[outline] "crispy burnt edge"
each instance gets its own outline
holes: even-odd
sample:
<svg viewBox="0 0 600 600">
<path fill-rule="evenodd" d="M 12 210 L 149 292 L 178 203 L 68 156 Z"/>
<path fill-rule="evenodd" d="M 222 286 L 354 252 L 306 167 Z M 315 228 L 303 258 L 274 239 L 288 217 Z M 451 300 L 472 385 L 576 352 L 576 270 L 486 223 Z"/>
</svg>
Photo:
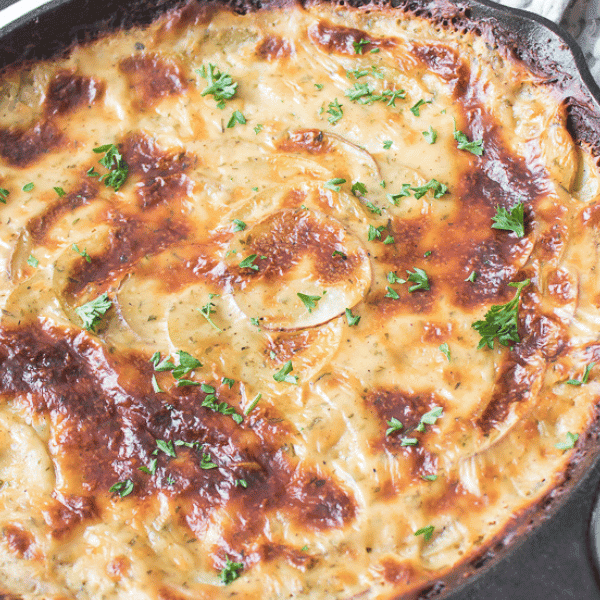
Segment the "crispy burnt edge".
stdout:
<svg viewBox="0 0 600 600">
<path fill-rule="evenodd" d="M 600 92 L 589 72 L 574 40 L 545 21 L 508 8 L 500 9 L 481 4 L 476 0 L 160 0 L 130 0 L 125 7 L 121 0 L 109 0 L 101 4 L 91 0 L 56 0 L 39 16 L 24 19 L 0 32 L 0 76 L 17 69 L 27 68 L 36 62 L 67 55 L 75 46 L 86 45 L 117 30 L 148 25 L 169 11 L 195 6 L 197 11 L 208 13 L 217 10 L 227 9 L 239 14 L 298 5 L 303 6 L 325 4 L 367 11 L 372 8 L 430 20 L 434 26 L 465 34 L 472 33 L 483 38 L 496 50 L 507 58 L 523 64 L 566 106 L 567 127 L 575 142 L 590 152 L 600 167 Z M 600 405 L 597 404 L 593 422 L 577 444 L 576 449 L 564 471 L 558 474 L 555 486 L 521 511 L 495 536 L 478 551 L 456 564 L 444 575 L 397 596 L 392 596 L 390 600 L 419 600 L 442 599 L 451 593 L 458 592 L 482 571 L 486 571 L 525 541 L 526 535 L 550 518 L 564 505 L 571 492 L 582 483 L 594 464 L 598 462 L 598 455 L 592 451 L 600 439 Z M 56 31 L 55 22 L 68 23 L 85 15 L 85 21 Z M 0 600 L 22 600 L 22 597 L 0 590 Z M 535 31 L 536 44 L 531 44 L 531 37 L 524 34 Z"/>
</svg>

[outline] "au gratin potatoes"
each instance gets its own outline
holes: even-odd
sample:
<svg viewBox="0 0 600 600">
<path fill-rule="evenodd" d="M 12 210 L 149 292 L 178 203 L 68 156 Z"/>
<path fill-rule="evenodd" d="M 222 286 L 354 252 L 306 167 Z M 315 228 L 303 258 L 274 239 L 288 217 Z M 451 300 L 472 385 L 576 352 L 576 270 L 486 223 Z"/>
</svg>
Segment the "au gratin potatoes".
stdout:
<svg viewBox="0 0 600 600">
<path fill-rule="evenodd" d="M 565 106 L 552 86 L 483 36 L 401 10 L 326 5 L 272 7 L 243 15 L 193 2 L 145 27 L 111 33 L 51 61 L 5 70 L 0 81 L 0 196 L 2 283 L 0 349 L 0 590 L 8 597 L 28 600 L 377 599 L 400 598 L 424 589 L 481 554 L 562 481 L 568 462 L 593 422 L 600 381 L 600 280 L 597 276 L 600 178 L 592 154 L 568 134 Z"/>
</svg>

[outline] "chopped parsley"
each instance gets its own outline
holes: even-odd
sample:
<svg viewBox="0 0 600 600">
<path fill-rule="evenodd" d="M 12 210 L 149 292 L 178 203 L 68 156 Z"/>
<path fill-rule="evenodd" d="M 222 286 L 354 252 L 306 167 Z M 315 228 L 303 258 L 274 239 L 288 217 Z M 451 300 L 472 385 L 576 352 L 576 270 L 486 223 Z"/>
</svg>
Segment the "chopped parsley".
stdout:
<svg viewBox="0 0 600 600">
<path fill-rule="evenodd" d="M 174 378 L 180 379 L 189 373 L 194 369 L 202 367 L 202 363 L 188 353 L 184 351 L 179 350 L 177 353 L 179 360 L 179 364 L 172 369 L 170 369 Z"/>
<path fill-rule="evenodd" d="M 238 110 L 235 110 L 232 114 L 227 124 L 227 128 L 233 128 L 236 124 L 240 124 L 242 125 L 247 123 L 246 119 L 242 113 Z"/>
<path fill-rule="evenodd" d="M 388 235 L 383 241 L 384 244 L 387 245 L 394 244 L 395 242 L 394 238 L 390 235 Z"/>
<path fill-rule="evenodd" d="M 224 101 L 230 99 L 235 95 L 238 83 L 234 82 L 232 78 L 229 74 L 220 72 L 217 65 L 209 64 L 207 69 L 204 65 L 199 69 L 195 71 L 207 81 L 207 86 L 201 93 L 202 96 L 211 95 L 219 104 L 221 109 L 224 105 Z"/>
<path fill-rule="evenodd" d="M 109 489 L 109 493 L 117 493 L 122 498 L 132 493 L 134 486 L 132 479 L 126 479 L 126 480 L 118 482 L 112 485 Z"/>
<path fill-rule="evenodd" d="M 93 300 L 75 309 L 75 311 L 82 320 L 83 322 L 83 326 L 89 331 L 96 332 L 96 328 L 104 315 L 110 308 L 112 305 L 112 301 L 108 298 L 108 294 L 106 292 Z"/>
<path fill-rule="evenodd" d="M 580 386 L 586 384 L 588 381 L 590 373 L 592 369 L 596 363 L 592 362 L 586 366 L 583 376 L 581 380 L 571 379 L 567 380 L 566 383 L 571 385 Z"/>
<path fill-rule="evenodd" d="M 27 264 L 32 267 L 37 268 L 39 265 L 39 260 L 36 258 L 31 254 L 30 254 L 27 260 Z"/>
<path fill-rule="evenodd" d="M 387 106 L 396 107 L 395 102 L 397 98 L 403 99 L 406 97 L 406 93 L 404 89 L 394 90 L 386 89 L 382 90 L 381 94 L 374 94 L 374 88 L 368 83 L 355 83 L 353 87 L 345 91 L 345 96 L 354 102 L 365 105 L 380 101 L 387 102 Z"/>
<path fill-rule="evenodd" d="M 28 192 L 33 190 L 34 188 L 34 183 L 32 182 L 25 184 L 22 189 L 24 192 Z"/>
<path fill-rule="evenodd" d="M 399 278 L 395 272 L 391 271 L 387 273 L 387 281 L 392 284 L 397 283 L 403 284 L 406 283 L 406 280 Z"/>
<path fill-rule="evenodd" d="M 353 42 L 353 47 L 356 55 L 357 54 L 362 54 L 363 52 L 363 47 L 369 44 L 371 42 L 368 40 L 364 39 L 360 39 L 360 40 Z"/>
<path fill-rule="evenodd" d="M 156 393 L 165 393 L 165 392 L 159 385 L 155 374 L 153 374 L 151 379 L 153 390 Z"/>
<path fill-rule="evenodd" d="M 388 436 L 399 431 L 403 428 L 403 425 L 397 418 L 393 417 L 388 421 L 387 422 L 388 428 L 386 431 L 385 435 Z"/>
<path fill-rule="evenodd" d="M 158 449 L 155 453 L 159 450 L 166 454 L 170 457 L 175 458 L 176 454 L 172 440 L 166 441 L 160 439 L 156 439 L 156 444 Z"/>
<path fill-rule="evenodd" d="M 232 221 L 234 225 L 233 231 L 235 232 L 244 231 L 247 227 L 246 223 L 238 219 L 235 219 Z"/>
<path fill-rule="evenodd" d="M 313 296 L 301 293 L 297 293 L 297 295 L 303 303 L 307 309 L 310 314 L 315 307 L 317 303 L 321 298 L 320 296 Z"/>
<path fill-rule="evenodd" d="M 234 483 L 234 484 L 236 487 L 240 487 L 247 488 L 248 486 L 248 485 L 245 479 L 236 479 Z"/>
<path fill-rule="evenodd" d="M 391 148 L 393 144 L 393 141 L 391 140 L 385 140 L 383 143 L 383 148 L 387 150 Z"/>
<path fill-rule="evenodd" d="M 137 469 L 149 475 L 153 475 L 156 473 L 157 465 L 157 458 L 153 458 L 150 462 L 149 466 L 142 466 Z"/>
<path fill-rule="evenodd" d="M 314 85 L 317 90 L 319 91 L 323 89 L 323 84 L 315 83 Z"/>
<path fill-rule="evenodd" d="M 427 131 L 423 131 L 422 134 L 425 139 L 429 144 L 433 144 L 436 142 L 437 138 L 437 132 L 430 126 L 428 130 Z"/>
<path fill-rule="evenodd" d="M 382 232 L 384 231 L 385 227 L 385 226 L 374 227 L 373 225 L 369 224 L 368 233 L 368 241 L 373 241 L 377 238 L 381 239 Z"/>
<path fill-rule="evenodd" d="M 212 462 L 210 455 L 206 453 L 203 453 L 202 456 L 200 466 L 203 470 L 207 470 L 215 468 L 219 467 L 216 463 Z"/>
<path fill-rule="evenodd" d="M 254 127 L 254 131 L 257 136 L 263 128 L 263 125 L 262 124 L 258 124 Z"/>
<path fill-rule="evenodd" d="M 273 379 L 278 382 L 285 382 L 293 384 L 297 384 L 299 377 L 290 375 L 293 370 L 292 361 L 290 360 L 284 364 L 280 370 L 273 375 Z"/>
<path fill-rule="evenodd" d="M 339 187 L 343 184 L 346 183 L 346 180 L 342 178 L 334 178 L 324 183 L 324 187 L 333 191 L 338 192 L 339 192 L 341 188 Z"/>
<path fill-rule="evenodd" d="M 219 575 L 220 580 L 226 585 L 227 585 L 238 579 L 240 575 L 239 571 L 243 569 L 243 563 L 233 562 L 227 557 L 225 566 L 222 570 Z"/>
<path fill-rule="evenodd" d="M 518 333 L 518 308 L 520 295 L 523 288 L 530 284 L 530 278 L 520 282 L 513 282 L 508 284 L 518 289 L 513 299 L 503 305 L 493 305 L 485 315 L 484 320 L 479 320 L 472 324 L 472 328 L 480 334 L 481 338 L 477 349 L 480 349 L 487 345 L 490 348 L 494 349 L 494 339 L 496 338 L 501 345 L 508 346 L 513 342 L 519 342 L 520 340 Z"/>
<path fill-rule="evenodd" d="M 253 254 L 243 259 L 238 265 L 242 268 L 248 268 L 258 272 L 259 268 L 257 265 L 253 264 L 256 259 L 258 258 L 258 254 Z"/>
<path fill-rule="evenodd" d="M 334 101 L 329 103 L 327 112 L 330 116 L 329 115 L 328 120 L 333 126 L 343 117 L 343 113 L 342 106 L 344 105 L 340 105 L 336 97 Z"/>
<path fill-rule="evenodd" d="M 0 188 L 0 202 L 6 204 L 7 199 L 10 194 L 10 191 L 4 188 Z"/>
<path fill-rule="evenodd" d="M 215 294 L 209 294 L 209 302 L 203 306 L 199 310 L 200 314 L 204 317 L 213 328 L 220 332 L 223 331 L 212 321 L 211 314 L 216 313 L 216 304 L 211 299 L 219 295 Z"/>
<path fill-rule="evenodd" d="M 250 320 L 251 324 L 257 327 L 260 327 L 259 319 L 257 318 L 250 318 Z"/>
<path fill-rule="evenodd" d="M 421 432 L 425 432 L 425 425 L 434 425 L 439 418 L 443 417 L 443 408 L 436 406 L 431 410 L 423 415 L 422 416 L 419 423 L 415 429 L 416 431 Z"/>
<path fill-rule="evenodd" d="M 411 188 L 410 184 L 402 184 L 402 190 L 395 194 L 389 194 L 391 193 L 386 194 L 388 201 L 396 206 L 398 206 L 400 198 L 405 197 L 409 197 Z"/>
<path fill-rule="evenodd" d="M 396 300 L 400 298 L 400 297 L 396 291 L 391 288 L 392 287 L 387 286 L 386 288 L 387 292 L 384 297 L 388 297 Z"/>
<path fill-rule="evenodd" d="M 477 272 L 473 271 L 469 274 L 469 276 L 463 281 L 467 281 L 473 283 L 474 283 L 477 277 Z"/>
<path fill-rule="evenodd" d="M 524 228 L 524 208 L 523 203 L 519 202 L 509 212 L 503 207 L 497 207 L 497 212 L 492 219 L 495 223 L 490 227 L 496 229 L 511 231 L 517 234 L 518 237 L 524 237 L 525 233 Z"/>
<path fill-rule="evenodd" d="M 408 269 L 407 272 L 408 276 L 407 281 L 415 283 L 416 284 L 409 287 L 409 292 L 413 292 L 419 290 L 429 290 L 430 288 L 428 277 L 425 271 L 414 266 L 414 273 L 411 273 Z"/>
<path fill-rule="evenodd" d="M 427 481 L 434 481 L 436 480 L 438 476 L 435 474 L 429 474 L 427 475 L 422 475 L 422 479 L 426 480 Z"/>
<path fill-rule="evenodd" d="M 420 115 L 420 110 L 423 105 L 432 103 L 432 100 L 427 100 L 419 99 L 410 109 L 410 110 L 415 116 L 419 117 Z"/>
<path fill-rule="evenodd" d="M 103 181 L 107 187 L 111 187 L 117 192 L 127 179 L 129 170 L 127 165 L 124 160 L 116 145 L 112 144 L 106 144 L 93 149 L 94 153 L 100 154 L 104 153 L 104 157 L 98 162 L 107 169 L 108 173 L 99 177 L 99 181 Z M 89 175 L 100 176 L 92 168 L 88 173 Z"/>
<path fill-rule="evenodd" d="M 422 535 L 424 536 L 424 541 L 429 541 L 431 538 L 435 529 L 434 525 L 429 525 L 422 528 L 421 528 L 414 533 L 415 536 Z"/>
<path fill-rule="evenodd" d="M 197 382 L 192 380 L 181 378 L 177 380 L 176 387 L 197 386 L 201 385 Z"/>
<path fill-rule="evenodd" d="M 568 450 L 574 448 L 575 444 L 579 438 L 579 434 L 575 433 L 567 432 L 566 437 L 566 441 L 555 444 L 556 448 L 563 451 Z"/>
<path fill-rule="evenodd" d="M 441 183 L 434 179 L 432 179 L 422 186 L 414 187 L 411 186 L 410 188 L 414 193 L 414 197 L 418 199 L 425 195 L 428 190 L 432 190 L 434 198 L 438 199 L 448 192 L 448 189 L 446 185 Z"/>
<path fill-rule="evenodd" d="M 439 346 L 439 350 L 445 355 L 448 361 L 452 360 L 451 359 L 450 350 L 448 344 L 445 342 Z"/>
<path fill-rule="evenodd" d="M 461 150 L 466 150 L 477 156 L 481 156 L 484 150 L 483 145 L 483 141 L 482 139 L 471 141 L 469 141 L 468 137 L 462 132 L 456 129 L 456 123 L 454 123 L 454 138 L 457 142 L 457 148 Z"/>
<path fill-rule="evenodd" d="M 401 447 L 414 446 L 418 445 L 418 439 L 416 438 L 402 438 L 401 441 Z"/>
<path fill-rule="evenodd" d="M 84 248 L 83 252 L 79 249 L 77 245 L 73 243 L 72 245 L 72 249 L 85 259 L 88 263 L 91 263 L 91 258 L 87 252 L 87 249 Z"/>
<path fill-rule="evenodd" d="M 262 395 L 260 392 L 254 399 L 244 412 L 247 416 L 257 405 L 262 397 Z"/>
<path fill-rule="evenodd" d="M 62 187 L 53 187 L 54 190 L 60 198 L 66 195 L 66 193 Z"/>
<path fill-rule="evenodd" d="M 354 196 L 364 195 L 367 193 L 367 189 L 365 184 L 359 181 L 357 181 L 353 183 L 351 190 Z"/>
<path fill-rule="evenodd" d="M 369 74 L 369 70 L 367 69 L 355 69 L 357 70 L 352 70 L 346 71 L 346 75 L 349 79 L 352 75 L 357 79 L 358 79 L 365 76 Z"/>
<path fill-rule="evenodd" d="M 202 383 L 201 387 L 202 391 L 207 394 L 202 402 L 201 406 L 218 413 L 229 416 L 239 425 L 243 420 L 242 415 L 238 414 L 234 408 L 225 402 L 218 402 L 215 393 L 215 388 Z"/>
<path fill-rule="evenodd" d="M 349 326 L 353 326 L 358 325 L 359 321 L 360 323 L 361 316 L 354 316 L 349 308 L 345 308 L 345 313 L 348 323 Z"/>
<path fill-rule="evenodd" d="M 341 258 L 345 260 L 347 259 L 347 255 L 340 251 L 336 250 L 334 250 L 332 254 L 332 258 L 335 258 L 336 256 L 340 256 Z"/>
<path fill-rule="evenodd" d="M 235 383 L 235 380 L 231 379 L 232 378 L 223 377 L 222 379 L 222 383 L 223 385 L 227 385 L 229 389 L 233 389 L 232 388 Z"/>
</svg>

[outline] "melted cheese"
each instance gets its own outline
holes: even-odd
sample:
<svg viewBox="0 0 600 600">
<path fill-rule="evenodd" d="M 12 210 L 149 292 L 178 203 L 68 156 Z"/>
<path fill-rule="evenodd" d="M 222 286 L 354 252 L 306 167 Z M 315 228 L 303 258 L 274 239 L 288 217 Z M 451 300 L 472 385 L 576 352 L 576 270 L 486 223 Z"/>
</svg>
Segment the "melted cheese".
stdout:
<svg viewBox="0 0 600 600">
<path fill-rule="evenodd" d="M 492 50 L 483 39 L 389 11 L 324 7 L 273 9 L 243 16 L 188 7 L 145 28 L 116 33 L 75 49 L 65 58 L 6 73 L 0 83 L 0 187 L 10 192 L 1 210 L 2 313 L 0 359 L 0 578 L 5 592 L 27 599 L 174 599 L 387 598 L 428 585 L 478 553 L 560 482 L 571 452 L 555 447 L 589 427 L 600 388 L 594 366 L 585 385 L 566 384 L 599 359 L 598 218 L 600 178 L 590 156 L 571 141 L 560 100 L 521 65 Z M 477 349 L 480 339 L 472 324 L 516 294 L 509 284 L 530 279 L 519 303 L 519 343 Z M 130 171 L 118 192 L 90 173 L 107 174 L 93 148 L 116 143 Z M 491 228 L 496 210 L 521 203 L 525 206 L 525 235 Z M 222 106 L 206 90 L 209 64 L 230 75 L 238 89 Z M 93 332 L 85 329 L 78 308 L 106 292 L 112 305 Z M 155 353 L 185 362 L 188 353 L 198 361 L 186 374 L 156 369 Z M 457 148 L 456 130 L 484 144 L 481 156 Z M 427 284 L 411 290 L 418 269 L 427 273 Z M 437 410 L 438 418 L 419 426 L 424 414 Z"/>
</svg>

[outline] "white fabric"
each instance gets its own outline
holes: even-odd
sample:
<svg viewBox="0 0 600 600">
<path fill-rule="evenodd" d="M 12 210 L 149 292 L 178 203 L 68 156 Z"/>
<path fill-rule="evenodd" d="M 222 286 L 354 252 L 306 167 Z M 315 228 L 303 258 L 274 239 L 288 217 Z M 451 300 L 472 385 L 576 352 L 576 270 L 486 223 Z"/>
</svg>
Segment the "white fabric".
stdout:
<svg viewBox="0 0 600 600">
<path fill-rule="evenodd" d="M 495 0 L 500 4 L 511 7 L 528 10 L 555 22 L 559 22 L 569 3 L 569 0 Z"/>
</svg>

